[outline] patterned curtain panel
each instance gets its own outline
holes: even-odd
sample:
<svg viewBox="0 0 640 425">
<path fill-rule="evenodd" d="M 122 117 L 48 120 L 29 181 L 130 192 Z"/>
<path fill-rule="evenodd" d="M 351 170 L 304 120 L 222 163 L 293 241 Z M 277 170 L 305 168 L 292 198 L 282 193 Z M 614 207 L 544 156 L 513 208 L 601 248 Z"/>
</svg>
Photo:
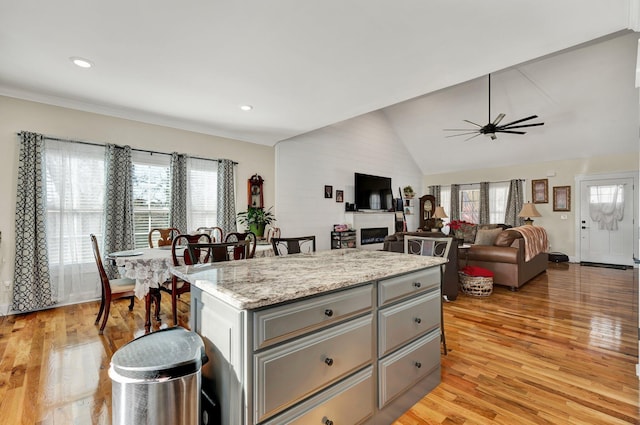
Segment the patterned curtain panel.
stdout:
<svg viewBox="0 0 640 425">
<path fill-rule="evenodd" d="M 106 144 L 105 173 L 105 224 L 102 254 L 124 250 L 130 250 L 134 248 L 133 203 L 131 149 L 128 145 L 123 147 L 110 144 Z M 105 268 L 110 279 L 118 276 L 117 267 L 105 264 Z"/>
<path fill-rule="evenodd" d="M 479 199 L 480 203 L 479 216 L 479 224 L 486 224 L 490 223 L 490 209 L 489 182 L 480 182 L 480 194 Z"/>
<path fill-rule="evenodd" d="M 188 231 L 187 226 L 187 187 L 188 183 L 187 170 L 187 156 L 183 154 L 179 154 L 174 151 L 171 155 L 170 169 L 171 171 L 171 188 L 170 225 L 180 230 L 181 233 L 185 233 Z"/>
<path fill-rule="evenodd" d="M 16 214 L 14 287 L 12 303 L 12 310 L 22 312 L 35 310 L 47 307 L 55 304 L 51 285 L 46 234 L 45 197 L 44 162 L 44 136 L 37 133 L 21 132 L 17 187 Z"/>
<path fill-rule="evenodd" d="M 451 214 L 450 212 L 451 221 L 460 219 L 460 188 L 458 184 L 452 184 L 451 187 Z"/>
<path fill-rule="evenodd" d="M 435 202 L 436 206 L 442 206 L 441 201 L 441 189 L 440 185 L 433 185 L 428 187 L 429 189 L 429 194 L 434 196 L 435 198 Z"/>
<path fill-rule="evenodd" d="M 224 234 L 237 231 L 236 222 L 235 199 L 234 176 L 234 165 L 232 160 L 222 159 L 218 163 L 218 201 L 217 218 L 218 226 L 224 230 Z"/>
<path fill-rule="evenodd" d="M 523 219 L 517 216 L 522 208 L 524 201 L 523 185 L 521 180 L 517 179 L 510 180 L 510 184 L 505 217 L 505 224 L 513 226 L 520 226 L 524 224 Z"/>
</svg>

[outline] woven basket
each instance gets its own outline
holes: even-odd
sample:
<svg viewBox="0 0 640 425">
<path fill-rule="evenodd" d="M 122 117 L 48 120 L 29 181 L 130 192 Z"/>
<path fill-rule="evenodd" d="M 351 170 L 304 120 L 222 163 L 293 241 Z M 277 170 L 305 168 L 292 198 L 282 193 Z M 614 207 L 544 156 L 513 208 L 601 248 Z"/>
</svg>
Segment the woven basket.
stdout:
<svg viewBox="0 0 640 425">
<path fill-rule="evenodd" d="M 471 296 L 484 297 L 491 295 L 493 288 L 493 277 L 470 276 L 462 272 L 458 272 L 459 276 L 460 285 L 462 292 L 466 294 Z"/>
</svg>

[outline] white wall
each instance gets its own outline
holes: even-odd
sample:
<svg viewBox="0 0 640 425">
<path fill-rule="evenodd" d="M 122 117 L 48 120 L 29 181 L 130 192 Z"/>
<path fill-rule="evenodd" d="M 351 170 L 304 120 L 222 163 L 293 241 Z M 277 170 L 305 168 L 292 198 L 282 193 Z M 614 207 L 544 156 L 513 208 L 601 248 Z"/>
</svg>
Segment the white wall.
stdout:
<svg viewBox="0 0 640 425">
<path fill-rule="evenodd" d="M 264 178 L 265 205 L 273 205 L 275 197 L 274 148 L 266 146 L 249 143 L 117 118 L 0 96 L 0 144 L 2 155 L 0 159 L 0 193 L 2 201 L 0 205 L 0 229 L 2 236 L 0 247 L 0 282 L 13 280 L 15 249 L 15 209 L 18 149 L 19 145 L 16 133 L 22 130 L 38 132 L 53 137 L 90 141 L 98 143 L 113 143 L 132 147 L 169 153 L 175 151 L 202 157 L 231 159 L 237 162 L 236 173 L 237 190 L 236 207 L 237 211 L 245 211 L 247 204 L 247 179 L 256 172 Z"/>
<path fill-rule="evenodd" d="M 392 186 L 395 198 L 399 196 L 398 188 L 411 184 L 418 195 L 424 194 L 422 187 L 422 173 L 404 146 L 389 126 L 384 113 L 373 112 L 281 142 L 276 145 L 276 200 L 278 224 L 282 229 L 282 236 L 293 236 L 316 235 L 318 250 L 330 249 L 330 232 L 334 224 L 345 223 L 345 203 L 336 203 L 335 190 L 344 190 L 344 202 L 354 203 L 354 173 L 359 172 L 392 178 Z M 334 195 L 332 199 L 324 199 L 324 185 L 333 185 Z M 408 223 L 410 229 L 417 228 L 416 215 Z"/>
<path fill-rule="evenodd" d="M 565 253 L 571 257 L 576 257 L 576 215 L 579 211 L 575 201 L 577 197 L 575 182 L 575 175 L 600 174 L 627 171 L 638 172 L 638 155 L 615 155 L 581 159 L 535 163 L 523 165 L 485 169 L 471 170 L 460 172 L 425 176 L 423 185 L 449 185 L 455 183 L 477 183 L 483 181 L 501 181 L 519 178 L 527 180 L 523 183 L 527 200 L 531 201 L 531 179 L 548 179 L 549 203 L 545 204 L 536 204 L 536 208 L 542 216 L 534 219 L 535 224 L 543 227 L 547 230 L 552 251 Z M 553 186 L 571 186 L 571 212 L 553 212 Z M 567 216 L 566 220 L 560 217 Z"/>
</svg>

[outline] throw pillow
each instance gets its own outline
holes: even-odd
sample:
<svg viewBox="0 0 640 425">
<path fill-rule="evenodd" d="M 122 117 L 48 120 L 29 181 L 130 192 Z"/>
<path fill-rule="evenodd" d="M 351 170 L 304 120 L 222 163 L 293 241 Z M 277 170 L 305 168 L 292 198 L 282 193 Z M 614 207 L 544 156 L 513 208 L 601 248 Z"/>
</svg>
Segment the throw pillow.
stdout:
<svg viewBox="0 0 640 425">
<path fill-rule="evenodd" d="M 482 229 L 478 230 L 475 240 L 475 245 L 493 245 L 498 235 L 504 231 L 498 227 L 494 229 Z"/>
<path fill-rule="evenodd" d="M 494 242 L 494 246 L 508 247 L 512 245 L 512 243 L 520 236 L 519 232 L 506 230 L 498 234 Z"/>
</svg>

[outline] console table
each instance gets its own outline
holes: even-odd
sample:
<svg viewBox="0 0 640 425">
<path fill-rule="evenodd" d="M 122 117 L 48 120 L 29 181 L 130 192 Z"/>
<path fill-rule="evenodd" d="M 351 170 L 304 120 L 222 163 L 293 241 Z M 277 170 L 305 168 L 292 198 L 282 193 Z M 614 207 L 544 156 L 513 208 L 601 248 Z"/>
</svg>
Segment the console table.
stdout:
<svg viewBox="0 0 640 425">
<path fill-rule="evenodd" d="M 217 395 L 220 403 L 223 424 L 234 425 L 276 424 L 283 423 L 390 424 L 440 383 L 440 268 L 444 259 L 385 252 L 350 249 L 172 268 L 172 272 L 191 283 L 191 328 L 203 337 L 209 361 L 203 368 L 203 389 Z"/>
</svg>

